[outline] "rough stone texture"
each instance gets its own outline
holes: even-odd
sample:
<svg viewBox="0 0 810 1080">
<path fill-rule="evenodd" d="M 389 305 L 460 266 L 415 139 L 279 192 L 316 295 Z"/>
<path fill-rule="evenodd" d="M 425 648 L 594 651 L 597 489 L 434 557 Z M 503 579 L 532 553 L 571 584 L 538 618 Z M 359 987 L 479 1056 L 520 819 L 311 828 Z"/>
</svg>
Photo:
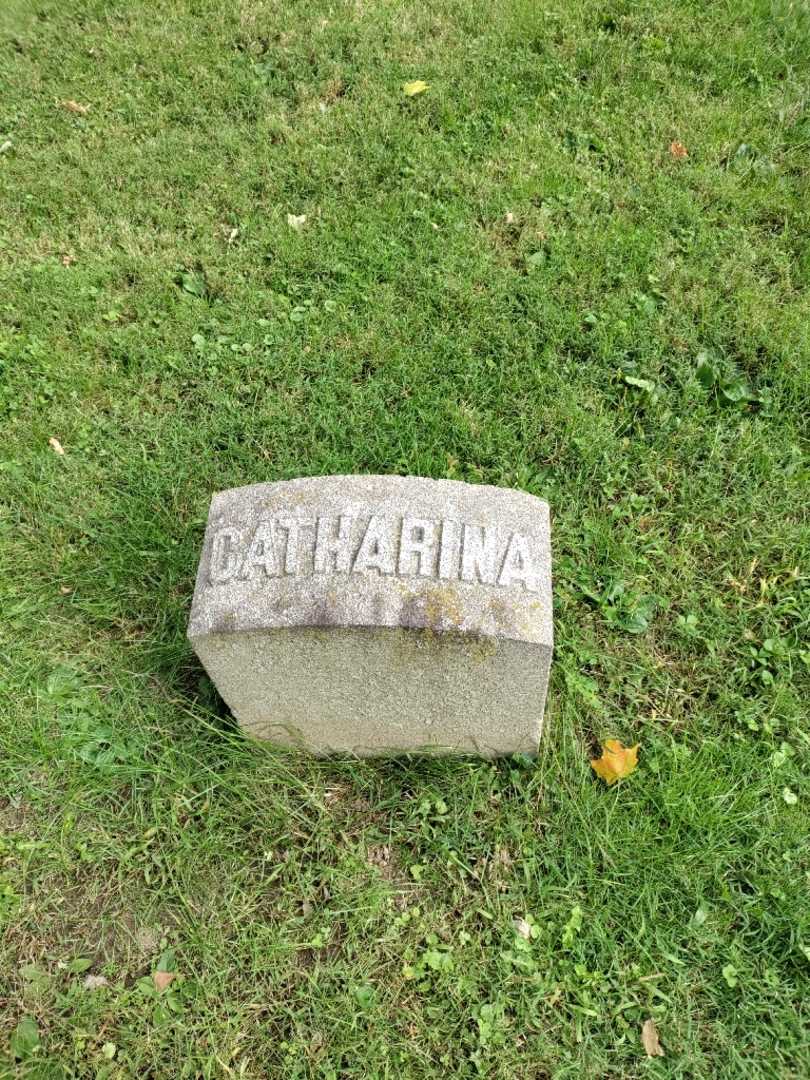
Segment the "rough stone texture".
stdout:
<svg viewBox="0 0 810 1080">
<path fill-rule="evenodd" d="M 552 648 L 552 624 L 549 509 L 545 502 L 520 491 L 441 480 L 392 476 L 330 476 L 254 485 L 217 493 L 212 501 L 187 636 L 240 725 L 257 736 L 323 753 L 348 750 L 359 755 L 425 750 L 491 755 L 536 750 L 540 735 Z"/>
</svg>

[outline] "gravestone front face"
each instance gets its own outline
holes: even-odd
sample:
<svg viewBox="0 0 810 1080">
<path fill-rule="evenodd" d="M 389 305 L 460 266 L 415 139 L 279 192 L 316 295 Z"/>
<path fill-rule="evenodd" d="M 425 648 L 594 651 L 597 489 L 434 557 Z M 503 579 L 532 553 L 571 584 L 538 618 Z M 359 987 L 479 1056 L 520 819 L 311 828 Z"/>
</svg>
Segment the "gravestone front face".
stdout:
<svg viewBox="0 0 810 1080">
<path fill-rule="evenodd" d="M 552 649 L 552 626 L 549 511 L 546 503 L 521 491 L 442 480 L 392 476 L 328 476 L 249 486 L 221 492 L 213 496 L 187 636 L 240 726 L 257 736 L 319 752 L 348 751 L 361 755 L 427 750 L 493 755 L 538 749 Z"/>
</svg>

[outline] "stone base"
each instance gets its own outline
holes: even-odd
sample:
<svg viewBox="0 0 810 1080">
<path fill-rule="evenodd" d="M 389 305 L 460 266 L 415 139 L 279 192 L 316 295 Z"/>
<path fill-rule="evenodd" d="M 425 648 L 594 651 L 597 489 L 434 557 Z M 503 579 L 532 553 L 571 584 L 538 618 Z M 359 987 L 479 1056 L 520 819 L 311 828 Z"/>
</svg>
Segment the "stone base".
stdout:
<svg viewBox="0 0 810 1080">
<path fill-rule="evenodd" d="M 196 650 L 227 704 L 247 732 L 282 746 L 302 747 L 317 754 L 344 752 L 365 756 L 414 751 L 474 754 L 487 757 L 519 752 L 537 752 L 551 649 L 510 640 L 395 628 L 296 628 L 266 633 L 213 634 L 195 643 Z"/>
</svg>

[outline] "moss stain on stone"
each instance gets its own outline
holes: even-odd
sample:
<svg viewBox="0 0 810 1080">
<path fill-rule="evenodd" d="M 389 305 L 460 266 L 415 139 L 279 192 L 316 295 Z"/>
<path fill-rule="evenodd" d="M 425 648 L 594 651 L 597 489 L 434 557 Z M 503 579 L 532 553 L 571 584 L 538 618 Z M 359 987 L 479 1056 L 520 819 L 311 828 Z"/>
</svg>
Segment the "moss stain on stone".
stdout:
<svg viewBox="0 0 810 1080">
<path fill-rule="evenodd" d="M 427 626 L 436 630 L 460 630 L 463 622 L 463 609 L 457 589 L 451 584 L 428 588 L 424 594 L 424 610 Z"/>
</svg>

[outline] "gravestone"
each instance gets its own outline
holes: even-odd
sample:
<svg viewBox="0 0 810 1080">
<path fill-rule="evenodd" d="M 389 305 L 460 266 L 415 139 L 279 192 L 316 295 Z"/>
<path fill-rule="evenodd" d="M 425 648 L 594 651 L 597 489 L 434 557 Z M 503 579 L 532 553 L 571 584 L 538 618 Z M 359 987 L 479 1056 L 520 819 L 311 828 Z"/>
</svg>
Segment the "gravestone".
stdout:
<svg viewBox="0 0 810 1080">
<path fill-rule="evenodd" d="M 362 755 L 425 750 L 493 755 L 538 749 L 552 648 L 549 506 L 525 492 L 446 480 L 391 476 L 327 476 L 248 486 L 219 492 L 212 499 L 187 636 L 240 726 L 254 735 L 319 753 L 347 751 Z"/>
</svg>

